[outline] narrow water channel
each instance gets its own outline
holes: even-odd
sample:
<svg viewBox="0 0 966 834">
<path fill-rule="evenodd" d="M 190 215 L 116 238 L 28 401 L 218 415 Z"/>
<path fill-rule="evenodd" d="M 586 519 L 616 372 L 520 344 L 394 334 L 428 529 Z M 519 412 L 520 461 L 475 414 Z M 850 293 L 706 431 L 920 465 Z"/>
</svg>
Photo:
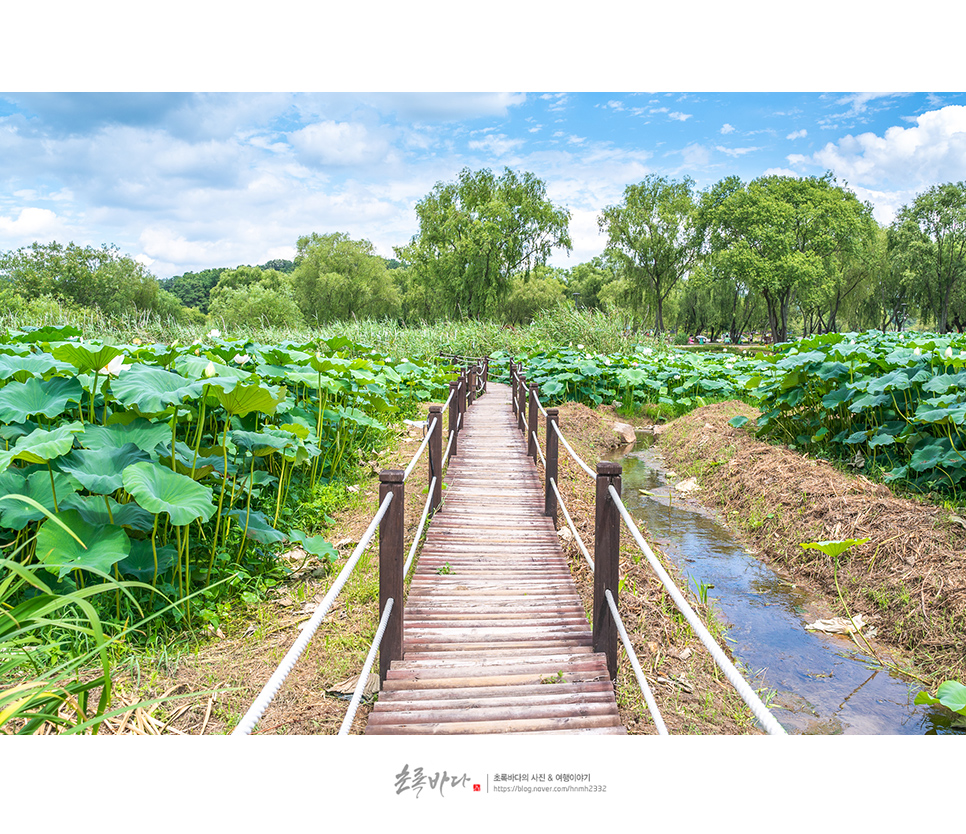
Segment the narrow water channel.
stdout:
<svg viewBox="0 0 966 834">
<path fill-rule="evenodd" d="M 831 615 L 787 578 L 757 559 L 706 511 L 670 486 L 662 458 L 641 439 L 629 453 L 617 457 L 623 464 L 622 499 L 651 542 L 658 545 L 690 580 L 693 589 L 704 585 L 721 618 L 728 623 L 732 654 L 748 669 L 756 688 L 761 687 L 777 720 L 792 734 L 897 734 L 910 735 L 964 733 L 952 725 L 950 712 L 912 703 L 920 687 L 877 663 L 848 637 L 806 630 L 806 624 Z"/>
</svg>

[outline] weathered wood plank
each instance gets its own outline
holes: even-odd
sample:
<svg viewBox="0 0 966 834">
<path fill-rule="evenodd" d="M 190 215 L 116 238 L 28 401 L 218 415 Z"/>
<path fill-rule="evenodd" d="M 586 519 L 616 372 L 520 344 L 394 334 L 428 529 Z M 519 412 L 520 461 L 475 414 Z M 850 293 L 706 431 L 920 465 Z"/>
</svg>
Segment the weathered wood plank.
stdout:
<svg viewBox="0 0 966 834">
<path fill-rule="evenodd" d="M 403 659 L 391 663 L 377 702 L 368 718 L 367 734 L 593 733 L 624 734 L 604 656 L 592 650 L 592 632 L 551 521 L 544 513 L 544 491 L 510 409 L 509 387 L 489 382 L 489 392 L 466 412 L 456 455 L 449 463 L 442 507 L 430 523 L 409 590 L 404 616 Z"/>
</svg>

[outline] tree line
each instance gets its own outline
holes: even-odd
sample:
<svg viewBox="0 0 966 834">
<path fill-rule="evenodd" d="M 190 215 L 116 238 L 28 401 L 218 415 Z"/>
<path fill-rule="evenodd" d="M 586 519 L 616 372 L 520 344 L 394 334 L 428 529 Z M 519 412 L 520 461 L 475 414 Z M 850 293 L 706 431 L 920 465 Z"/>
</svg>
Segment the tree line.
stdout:
<svg viewBox="0 0 966 834">
<path fill-rule="evenodd" d="M 548 199 L 545 183 L 531 173 L 506 169 L 500 174 L 464 169 L 453 182 L 439 183 L 416 205 L 419 232 L 389 258 L 379 256 L 369 241 L 352 239 L 347 233 L 309 234 L 297 240 L 295 259 L 202 270 L 159 281 L 141 264 L 114 248 L 39 243 L 0 255 L 0 311 L 28 315 L 39 306 L 94 307 L 109 315 L 151 313 L 188 322 L 215 322 L 229 326 L 301 326 L 365 317 L 391 320 L 407 325 L 457 318 L 493 318 L 512 325 L 527 323 L 545 309 L 566 305 L 602 310 L 622 318 L 630 328 L 736 340 L 749 331 L 768 333 L 773 340 L 844 329 L 899 329 L 917 324 L 945 332 L 966 326 L 966 182 L 938 184 L 921 193 L 886 227 L 873 220 L 872 208 L 829 174 L 819 177 L 764 176 L 746 183 L 731 175 L 701 191 L 688 176 L 678 180 L 653 175 L 626 187 L 621 201 L 601 211 L 598 227 L 607 241 L 602 255 L 564 270 L 547 265 L 554 250 L 572 251 L 569 211 Z"/>
</svg>

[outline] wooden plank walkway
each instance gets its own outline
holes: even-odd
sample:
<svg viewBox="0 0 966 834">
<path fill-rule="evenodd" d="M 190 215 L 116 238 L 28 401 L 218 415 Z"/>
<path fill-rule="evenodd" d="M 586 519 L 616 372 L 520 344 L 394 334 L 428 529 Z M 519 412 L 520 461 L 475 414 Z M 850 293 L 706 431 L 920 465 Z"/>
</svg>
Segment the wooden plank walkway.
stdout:
<svg viewBox="0 0 966 834">
<path fill-rule="evenodd" d="M 510 387 L 489 381 L 488 392 L 467 411 L 456 455 L 449 463 L 443 509 L 432 518 L 412 581 L 404 611 L 403 660 L 393 662 L 367 723 L 366 734 L 624 733 L 604 656 L 592 651 L 592 633 L 551 520 L 543 514 L 543 490 L 510 407 Z"/>
</svg>

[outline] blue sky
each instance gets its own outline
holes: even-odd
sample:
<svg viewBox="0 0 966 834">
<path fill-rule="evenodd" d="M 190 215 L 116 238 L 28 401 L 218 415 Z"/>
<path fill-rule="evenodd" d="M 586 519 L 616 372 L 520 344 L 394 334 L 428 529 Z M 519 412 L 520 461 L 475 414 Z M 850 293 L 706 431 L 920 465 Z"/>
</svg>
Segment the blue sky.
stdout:
<svg viewBox="0 0 966 834">
<path fill-rule="evenodd" d="M 574 252 L 554 255 L 554 265 L 574 265 L 601 253 L 604 239 L 595 224 L 599 210 L 620 201 L 624 187 L 650 174 L 692 178 L 700 189 L 734 173 L 746 180 L 768 173 L 811 175 L 831 171 L 873 207 L 880 222 L 890 222 L 897 208 L 934 183 L 966 179 L 966 93 L 617 92 L 405 93 L 135 93 L 0 93 L 0 251 L 48 240 L 95 245 L 110 243 L 145 262 L 159 279 L 190 270 L 292 257 L 300 234 L 339 232 L 370 240 L 385 257 L 417 233 L 414 205 L 439 181 L 452 181 L 463 167 L 528 170 L 545 180 L 551 200 L 570 209 Z"/>
</svg>

